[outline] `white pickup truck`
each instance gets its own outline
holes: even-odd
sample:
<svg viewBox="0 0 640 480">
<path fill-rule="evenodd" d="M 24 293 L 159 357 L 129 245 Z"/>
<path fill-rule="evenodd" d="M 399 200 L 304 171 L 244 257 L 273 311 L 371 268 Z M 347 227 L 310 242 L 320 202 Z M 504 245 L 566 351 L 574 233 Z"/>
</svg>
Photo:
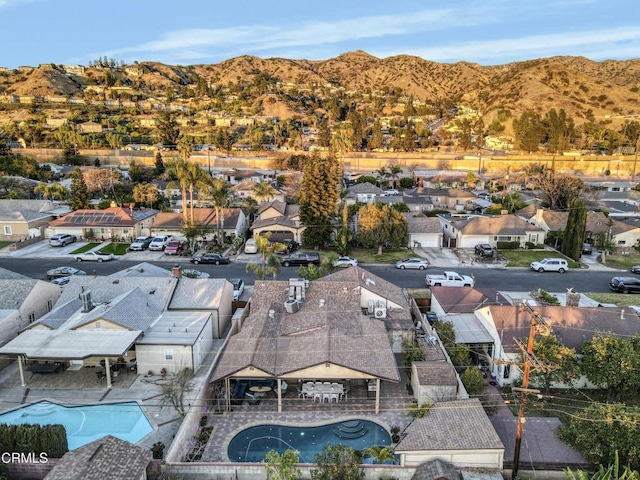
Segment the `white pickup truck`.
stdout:
<svg viewBox="0 0 640 480">
<path fill-rule="evenodd" d="M 466 287 L 473 287 L 475 284 L 475 280 L 471 276 L 463 275 L 450 271 L 445 271 L 444 274 L 431 274 L 427 275 L 425 280 L 428 287 L 437 286 Z"/>
</svg>

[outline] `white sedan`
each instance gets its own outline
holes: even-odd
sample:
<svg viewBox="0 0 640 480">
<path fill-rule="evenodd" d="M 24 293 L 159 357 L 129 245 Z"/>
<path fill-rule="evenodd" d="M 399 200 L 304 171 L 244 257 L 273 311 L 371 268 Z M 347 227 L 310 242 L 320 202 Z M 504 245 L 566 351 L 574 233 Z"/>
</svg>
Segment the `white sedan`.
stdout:
<svg viewBox="0 0 640 480">
<path fill-rule="evenodd" d="M 333 267 L 344 267 L 357 266 L 358 262 L 357 259 L 350 257 L 346 256 L 342 256 L 338 258 L 332 263 Z"/>
<path fill-rule="evenodd" d="M 115 258 L 113 254 L 109 253 L 104 253 L 97 251 L 91 251 L 75 255 L 75 259 L 79 262 L 86 261 L 95 261 L 99 262 L 110 261 Z"/>
</svg>

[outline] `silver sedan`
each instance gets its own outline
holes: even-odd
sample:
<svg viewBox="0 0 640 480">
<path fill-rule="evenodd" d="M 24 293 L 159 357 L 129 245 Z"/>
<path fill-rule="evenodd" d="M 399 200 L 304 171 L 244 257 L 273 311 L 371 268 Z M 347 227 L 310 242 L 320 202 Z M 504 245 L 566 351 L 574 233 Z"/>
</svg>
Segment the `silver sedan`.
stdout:
<svg viewBox="0 0 640 480">
<path fill-rule="evenodd" d="M 401 260 L 396 263 L 396 268 L 403 269 L 416 269 L 423 270 L 429 267 L 429 263 L 427 259 L 412 257 Z"/>
</svg>

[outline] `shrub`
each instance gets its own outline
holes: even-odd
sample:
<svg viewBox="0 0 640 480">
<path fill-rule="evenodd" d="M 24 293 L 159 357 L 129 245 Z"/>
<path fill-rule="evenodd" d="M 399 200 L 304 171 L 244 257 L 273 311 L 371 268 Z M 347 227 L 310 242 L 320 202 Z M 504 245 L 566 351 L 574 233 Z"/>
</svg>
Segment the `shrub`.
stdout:
<svg viewBox="0 0 640 480">
<path fill-rule="evenodd" d="M 497 248 L 500 249 L 516 249 L 520 248 L 520 244 L 517 240 L 513 242 L 497 242 Z"/>
<path fill-rule="evenodd" d="M 433 403 L 429 402 L 424 403 L 419 406 L 415 400 L 409 408 L 407 415 L 413 418 L 417 419 L 422 418 L 426 415 L 433 405 Z"/>
<path fill-rule="evenodd" d="M 413 188 L 414 184 L 413 178 L 407 177 L 402 177 L 404 178 L 400 178 L 399 185 L 400 187 L 404 189 L 408 189 Z"/>
<path fill-rule="evenodd" d="M 532 242 L 526 242 L 526 244 L 525 244 L 527 249 L 542 249 L 544 248 L 542 244 L 536 244 Z"/>
</svg>

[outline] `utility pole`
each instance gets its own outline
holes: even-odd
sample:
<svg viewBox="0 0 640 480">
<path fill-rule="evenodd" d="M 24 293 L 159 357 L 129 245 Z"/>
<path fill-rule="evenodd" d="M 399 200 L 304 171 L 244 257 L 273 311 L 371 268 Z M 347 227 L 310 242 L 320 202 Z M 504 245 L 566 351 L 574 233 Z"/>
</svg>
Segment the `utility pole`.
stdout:
<svg viewBox="0 0 640 480">
<path fill-rule="evenodd" d="M 528 389 L 530 370 L 534 362 L 536 367 L 541 366 L 533 353 L 533 347 L 535 335 L 537 329 L 544 329 L 548 335 L 550 330 L 544 319 L 527 303 L 523 302 L 522 307 L 530 313 L 531 319 L 529 335 L 525 352 L 525 347 L 518 341 L 516 341 L 522 350 L 525 358 L 522 388 L 512 390 L 521 392 L 521 397 L 518 411 L 518 415 L 512 472 L 512 480 L 516 479 L 518 475 L 519 461 L 523 429 L 523 425 L 525 422 L 525 409 L 528 393 L 538 393 L 538 391 Z"/>
</svg>

